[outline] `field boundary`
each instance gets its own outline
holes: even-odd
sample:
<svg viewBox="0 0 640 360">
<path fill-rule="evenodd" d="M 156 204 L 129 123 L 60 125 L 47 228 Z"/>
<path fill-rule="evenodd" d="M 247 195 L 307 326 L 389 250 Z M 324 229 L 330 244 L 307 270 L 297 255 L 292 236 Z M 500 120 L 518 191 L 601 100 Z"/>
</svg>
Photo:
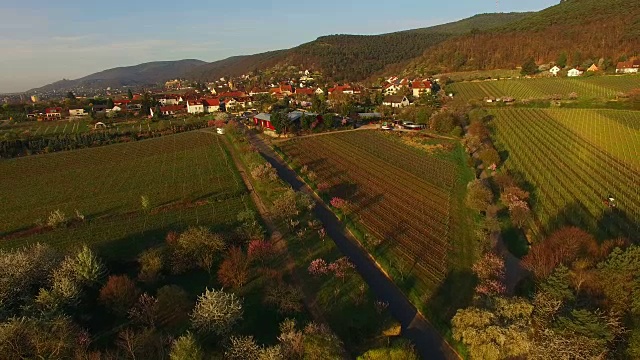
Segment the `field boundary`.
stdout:
<svg viewBox="0 0 640 360">
<path fill-rule="evenodd" d="M 395 289 L 398 293 L 402 294 L 404 301 L 410 305 L 415 314 L 411 322 L 406 327 L 406 331 L 411 332 L 413 328 L 423 332 L 433 333 L 437 335 L 442 344 L 446 344 L 446 349 L 439 349 L 443 351 L 442 357 L 449 358 L 464 359 L 447 340 L 436 328 L 409 299 L 409 298 L 390 277 L 388 273 L 363 246 L 347 226 L 338 219 L 333 211 L 311 187 L 307 182 L 303 179 L 293 170 L 288 162 L 282 158 L 274 148 L 268 143 L 252 134 L 249 138 L 254 143 L 259 142 L 273 152 L 279 159 L 282 164 L 295 175 L 296 179 L 303 185 L 301 190 L 313 196 L 318 206 L 331 213 L 337 221 L 342 225 L 341 231 L 352 244 L 357 247 L 358 251 L 365 255 L 369 261 Z M 274 158 L 275 162 L 279 160 Z"/>
</svg>

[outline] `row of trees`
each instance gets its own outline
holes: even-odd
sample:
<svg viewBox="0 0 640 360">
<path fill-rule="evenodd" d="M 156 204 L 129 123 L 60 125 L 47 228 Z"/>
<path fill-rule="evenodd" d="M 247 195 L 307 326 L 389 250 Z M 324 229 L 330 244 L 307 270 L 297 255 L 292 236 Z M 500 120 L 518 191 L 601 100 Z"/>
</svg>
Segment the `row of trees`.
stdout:
<svg viewBox="0 0 640 360">
<path fill-rule="evenodd" d="M 562 228 L 534 248 L 524 259 L 525 267 L 533 272 L 536 286 L 534 291 L 522 297 L 515 297 L 507 294 L 504 282 L 504 263 L 500 256 L 489 252 L 473 266 L 478 281 L 472 306 L 459 310 L 452 320 L 454 338 L 467 344 L 472 359 L 499 359 L 525 356 L 531 359 L 547 359 L 551 356 L 564 359 L 637 358 L 640 354 L 640 333 L 638 329 L 638 308 L 635 300 L 638 295 L 640 248 L 634 245 L 628 247 L 622 240 L 610 241 L 600 245 L 588 234 L 576 228 Z"/>
</svg>

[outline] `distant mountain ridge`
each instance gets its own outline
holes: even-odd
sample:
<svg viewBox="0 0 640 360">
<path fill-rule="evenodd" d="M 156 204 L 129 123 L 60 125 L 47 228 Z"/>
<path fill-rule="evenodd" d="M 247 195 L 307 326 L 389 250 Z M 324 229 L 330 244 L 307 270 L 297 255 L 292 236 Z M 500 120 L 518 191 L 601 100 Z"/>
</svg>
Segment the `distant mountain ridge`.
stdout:
<svg viewBox="0 0 640 360">
<path fill-rule="evenodd" d="M 150 62 L 132 66 L 117 67 L 96 73 L 74 80 L 62 80 L 27 92 L 31 92 L 66 91 L 70 89 L 84 88 L 89 89 L 103 89 L 109 87 L 134 86 L 142 86 L 154 84 L 172 79 L 183 77 L 185 73 L 201 65 L 206 64 L 203 60 L 187 59 L 186 60 Z"/>
<path fill-rule="evenodd" d="M 583 66 L 589 62 L 598 63 L 601 57 L 610 67 L 623 57 L 640 56 L 640 1 L 616 0 L 565 0 L 556 5 L 504 25 L 451 38 L 434 46 L 407 65 L 404 72 L 406 75 L 422 73 L 516 68 L 531 56 L 538 64 L 556 61 L 563 52 L 568 59 L 567 66 Z"/>
<path fill-rule="evenodd" d="M 234 57 L 206 64 L 194 69 L 186 74 L 187 78 L 195 80 L 215 80 L 221 77 L 241 75 L 254 70 L 262 70 L 279 65 L 292 65 L 321 72 L 329 79 L 335 81 L 355 81 L 362 80 L 392 65 L 405 62 L 422 54 L 425 50 L 454 36 L 473 31 L 485 30 L 504 25 L 527 17 L 532 13 L 500 13 L 496 14 L 481 14 L 465 19 L 450 23 L 430 27 L 378 35 L 332 35 L 319 37 L 315 40 L 290 49 L 274 51 L 253 55 Z"/>
</svg>

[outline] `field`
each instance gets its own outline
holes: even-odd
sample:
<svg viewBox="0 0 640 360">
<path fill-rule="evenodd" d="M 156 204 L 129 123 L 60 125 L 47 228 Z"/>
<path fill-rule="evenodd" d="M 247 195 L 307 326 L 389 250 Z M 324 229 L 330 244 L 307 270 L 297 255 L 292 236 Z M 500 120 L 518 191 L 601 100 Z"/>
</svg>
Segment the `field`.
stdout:
<svg viewBox="0 0 640 360">
<path fill-rule="evenodd" d="M 84 242 L 98 246 L 105 255 L 134 256 L 137 252 L 162 239 L 169 229 L 181 229 L 197 224 L 220 228 L 231 226 L 236 222 L 236 213 L 252 205 L 244 186 L 220 139 L 214 135 L 202 132 L 191 132 L 144 141 L 0 161 L 0 173 L 11 175 L 2 177 L 2 188 L 12 190 L 0 193 L 0 239 L 3 247 L 14 247 L 34 242 L 45 242 L 60 247 Z M 45 221 L 50 213 L 59 209 L 69 217 L 75 217 L 76 210 L 85 216 L 85 221 L 72 223 L 69 227 L 43 231 L 37 231 L 36 221 Z M 141 196 L 147 196 L 151 204 L 148 211 L 142 211 Z"/>
<path fill-rule="evenodd" d="M 473 71 L 455 72 L 438 74 L 433 77 L 437 78 L 446 77 L 454 81 L 459 81 L 472 80 L 494 78 L 514 78 L 520 76 L 520 70 L 476 70 L 478 71 Z"/>
<path fill-rule="evenodd" d="M 497 80 L 453 83 L 447 86 L 446 91 L 454 93 L 457 99 L 462 101 L 481 100 L 487 97 L 495 98 L 512 97 L 517 100 L 528 99 L 545 99 L 553 95 L 559 95 L 566 99 L 572 93 L 576 93 L 579 99 L 600 98 L 614 98 L 620 93 L 625 93 L 640 86 L 640 76 L 594 76 L 579 78 L 545 78 L 531 79 Z"/>
<path fill-rule="evenodd" d="M 14 124 L 10 124 L 7 122 L 0 122 L 0 140 L 5 134 L 12 133 L 18 135 L 27 133 L 32 136 L 47 136 L 69 134 L 76 134 L 90 131 L 94 129 L 94 123 L 100 120 L 79 119 L 77 120 L 69 120 L 47 121 L 40 122 L 34 121 L 30 121 Z M 181 124 L 191 121 L 206 121 L 208 118 L 189 118 L 185 119 L 173 119 L 144 124 L 138 120 L 134 120 L 116 123 L 112 126 L 102 131 L 106 131 L 111 133 L 124 132 L 136 132 L 156 130 L 160 127 L 167 127 L 173 124 Z"/>
<path fill-rule="evenodd" d="M 350 201 L 349 216 L 363 226 L 367 234 L 373 236 L 365 244 L 378 260 L 392 272 L 397 283 L 409 291 L 409 296 L 424 301 L 445 279 L 453 267 L 463 267 L 472 261 L 473 245 L 461 245 L 469 238 L 464 235 L 470 228 L 462 229 L 459 198 L 461 178 L 457 162 L 443 157 L 431 156 L 421 150 L 408 146 L 397 140 L 374 131 L 358 131 L 289 140 L 281 145 L 281 149 L 295 166 L 306 166 L 317 175 L 317 184 L 326 183 L 328 198 L 340 197 Z M 461 192 L 464 197 L 464 186 Z"/>
<path fill-rule="evenodd" d="M 621 236 L 637 239 L 640 226 L 640 113 L 631 111 L 554 109 L 545 110 L 523 109 L 492 110 L 496 138 L 506 157 L 505 167 L 531 185 L 538 229 L 544 233 L 552 230 L 565 223 L 576 225 L 597 234 L 600 239 Z M 611 208 L 602 202 L 609 194 L 616 199 L 617 207 Z"/>
</svg>

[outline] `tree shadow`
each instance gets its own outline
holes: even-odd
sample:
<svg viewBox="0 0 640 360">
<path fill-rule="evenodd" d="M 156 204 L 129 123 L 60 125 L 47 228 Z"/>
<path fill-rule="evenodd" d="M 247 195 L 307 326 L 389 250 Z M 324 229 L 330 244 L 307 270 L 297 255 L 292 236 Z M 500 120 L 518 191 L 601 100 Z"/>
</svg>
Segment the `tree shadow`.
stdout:
<svg viewBox="0 0 640 360">
<path fill-rule="evenodd" d="M 623 237 L 635 242 L 640 241 L 640 219 L 635 219 L 631 217 L 623 210 L 619 208 L 612 208 L 603 203 L 603 214 L 595 219 L 589 212 L 584 205 L 578 202 L 573 202 L 565 207 L 545 225 L 545 232 L 548 234 L 564 226 L 573 226 L 578 227 L 594 235 L 598 241 Z"/>
<path fill-rule="evenodd" d="M 454 270 L 450 271 L 438 287 L 426 301 L 425 306 L 426 312 L 431 322 L 440 330 L 449 329 L 451 320 L 458 310 L 470 306 L 474 293 L 474 289 L 477 283 L 476 277 L 469 268 L 462 270 Z"/>
<path fill-rule="evenodd" d="M 328 189 L 328 193 L 334 196 L 342 198 L 351 201 L 356 196 L 358 189 L 357 184 L 348 183 L 344 182 L 346 183 L 341 183 L 333 186 Z"/>
</svg>

